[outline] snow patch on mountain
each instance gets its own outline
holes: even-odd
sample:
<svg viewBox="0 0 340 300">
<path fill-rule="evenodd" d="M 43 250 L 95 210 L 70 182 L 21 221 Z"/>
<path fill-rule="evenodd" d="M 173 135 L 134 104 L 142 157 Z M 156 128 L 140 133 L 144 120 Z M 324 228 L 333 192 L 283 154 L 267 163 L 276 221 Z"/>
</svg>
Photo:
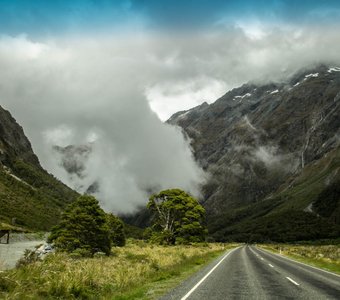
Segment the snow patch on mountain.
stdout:
<svg viewBox="0 0 340 300">
<path fill-rule="evenodd" d="M 233 100 L 236 101 L 237 100 L 242 101 L 244 98 L 252 96 L 252 94 L 251 93 L 247 93 L 241 96 L 242 95 L 239 95 L 234 97 Z"/>
<path fill-rule="evenodd" d="M 340 72 L 340 67 L 332 67 L 328 69 L 328 73 L 336 72 Z"/>
<path fill-rule="evenodd" d="M 319 76 L 319 73 L 312 73 L 304 76 L 306 77 L 304 78 L 309 78 L 314 77 L 314 78 Z"/>
</svg>

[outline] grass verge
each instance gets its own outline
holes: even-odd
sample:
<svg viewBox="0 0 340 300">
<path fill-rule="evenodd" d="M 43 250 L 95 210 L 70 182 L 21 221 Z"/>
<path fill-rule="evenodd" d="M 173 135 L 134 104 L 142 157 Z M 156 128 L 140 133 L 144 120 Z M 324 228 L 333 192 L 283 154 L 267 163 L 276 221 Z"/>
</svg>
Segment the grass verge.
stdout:
<svg viewBox="0 0 340 300">
<path fill-rule="evenodd" d="M 257 246 L 270 251 L 284 255 L 298 261 L 329 271 L 333 272 L 340 275 L 340 245 L 310 245 L 278 244 L 261 244 L 257 245 Z"/>
<path fill-rule="evenodd" d="M 0 273 L 0 299 L 115 299 L 119 300 L 136 299 L 156 299 L 226 250 L 236 246 L 231 244 L 212 244 L 188 246 L 175 246 L 169 247 L 153 245 L 142 242 L 129 242 L 126 247 L 113 249 L 113 255 L 109 257 L 86 258 L 76 259 L 64 253 L 51 254 L 43 261 L 39 261 L 20 268 Z"/>
</svg>

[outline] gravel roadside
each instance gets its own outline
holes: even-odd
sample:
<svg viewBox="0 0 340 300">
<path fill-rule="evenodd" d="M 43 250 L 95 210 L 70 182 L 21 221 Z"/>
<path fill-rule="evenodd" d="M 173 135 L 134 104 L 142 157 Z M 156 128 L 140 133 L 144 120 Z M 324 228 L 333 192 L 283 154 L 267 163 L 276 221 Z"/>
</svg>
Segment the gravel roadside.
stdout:
<svg viewBox="0 0 340 300">
<path fill-rule="evenodd" d="M 42 244 L 46 243 L 44 239 L 36 239 L 38 238 L 32 240 L 32 236 L 19 235 L 15 236 L 15 234 L 11 239 L 9 244 L 0 243 L 0 271 L 13 268 L 15 267 L 16 263 L 23 255 L 26 249 L 33 250 L 38 246 Z"/>
</svg>

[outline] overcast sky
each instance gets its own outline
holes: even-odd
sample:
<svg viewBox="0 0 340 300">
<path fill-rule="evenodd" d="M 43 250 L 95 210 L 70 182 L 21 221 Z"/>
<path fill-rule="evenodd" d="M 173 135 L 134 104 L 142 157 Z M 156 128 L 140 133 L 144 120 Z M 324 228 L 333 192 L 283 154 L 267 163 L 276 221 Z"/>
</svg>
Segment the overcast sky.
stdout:
<svg viewBox="0 0 340 300">
<path fill-rule="evenodd" d="M 67 1 L 28 1 L 0 0 L 0 105 L 9 110 L 23 127 L 44 167 L 68 184 L 82 191 L 95 180 L 100 183 L 100 191 L 97 195 L 106 209 L 118 212 L 128 212 L 145 203 L 150 190 L 179 187 L 198 195 L 198 186 L 206 176 L 195 163 L 190 150 L 180 131 L 161 122 L 177 111 L 188 109 L 205 101 L 212 102 L 232 88 L 249 81 L 263 82 L 271 80 L 281 80 L 303 67 L 323 63 L 340 65 L 340 1 L 170 1 L 153 0 L 127 1 L 91 0 Z M 86 168 L 83 178 L 71 178 L 60 165 L 60 158 L 52 148 L 53 146 L 82 145 L 92 143 L 93 152 L 85 162 Z"/>
</svg>

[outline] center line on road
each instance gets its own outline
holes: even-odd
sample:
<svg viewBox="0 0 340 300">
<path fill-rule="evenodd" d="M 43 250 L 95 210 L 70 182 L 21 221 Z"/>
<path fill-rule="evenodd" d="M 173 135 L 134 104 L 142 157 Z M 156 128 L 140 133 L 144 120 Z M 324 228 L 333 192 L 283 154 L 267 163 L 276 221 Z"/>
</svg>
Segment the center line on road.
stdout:
<svg viewBox="0 0 340 300">
<path fill-rule="evenodd" d="M 294 284 L 298 286 L 299 286 L 299 283 L 298 283 L 289 277 L 285 277 Z"/>
<path fill-rule="evenodd" d="M 274 266 L 270 264 L 267 264 L 271 267 L 274 268 Z"/>
<path fill-rule="evenodd" d="M 186 295 L 181 298 L 181 300 L 186 300 L 198 287 L 217 267 L 228 257 L 231 253 L 240 248 L 241 247 L 238 247 L 228 252 L 213 268 L 197 283 Z"/>
</svg>

